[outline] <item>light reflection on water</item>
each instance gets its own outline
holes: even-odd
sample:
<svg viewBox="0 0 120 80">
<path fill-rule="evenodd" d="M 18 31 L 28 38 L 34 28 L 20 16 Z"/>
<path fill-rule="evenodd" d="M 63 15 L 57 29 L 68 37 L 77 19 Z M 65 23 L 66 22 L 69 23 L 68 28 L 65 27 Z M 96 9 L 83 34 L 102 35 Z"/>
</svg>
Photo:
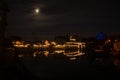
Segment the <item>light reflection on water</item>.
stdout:
<svg viewBox="0 0 120 80">
<path fill-rule="evenodd" d="M 43 75 L 41 76 L 47 75 L 54 76 L 52 75 L 54 72 L 54 75 L 61 75 L 65 72 L 63 71 L 66 71 L 65 76 L 67 72 L 68 73 L 72 70 L 74 71 L 72 72 L 76 72 L 76 71 L 81 72 L 84 68 L 84 70 L 89 69 L 89 68 L 85 66 L 90 66 L 90 67 L 94 65 L 96 69 L 97 66 L 97 69 L 102 69 L 98 67 L 101 66 L 108 66 L 110 67 L 112 63 L 111 60 L 104 61 L 106 60 L 104 60 L 99 58 L 95 60 L 96 61 L 90 61 L 90 59 L 86 57 L 78 57 L 86 54 L 87 56 L 87 53 L 85 53 L 82 51 L 77 49 L 75 50 L 54 50 L 50 51 L 44 50 L 45 51 L 39 50 L 34 50 L 34 51 L 30 49 L 28 50 L 21 50 L 20 48 L 19 52 L 22 53 L 19 56 L 19 57 L 23 57 L 21 61 L 22 61 L 27 69 L 31 72 L 38 76 L 39 76 Z M 119 62 L 120 63 L 117 59 L 114 64 L 116 65 L 114 66 L 119 66 Z M 89 71 L 96 70 L 95 68 L 94 70 L 94 67 L 89 70 Z M 107 61 L 109 61 L 111 62 L 109 62 L 106 64 Z M 54 56 L 54 60 L 53 58 Z M 92 62 L 92 64 L 90 63 Z M 75 71 L 73 70 L 75 69 Z M 69 69 L 70 71 L 68 71 Z M 86 67 L 83 67 L 84 66 Z"/>
<path fill-rule="evenodd" d="M 58 54 L 59 57 L 60 54 L 64 55 L 64 56 L 69 58 L 69 60 L 75 60 L 76 58 L 76 57 L 86 54 L 84 52 L 78 49 L 79 50 L 70 51 L 72 50 L 61 50 L 47 51 L 36 51 L 33 53 L 33 57 L 37 57 L 43 55 L 46 57 L 49 57 L 49 55 Z"/>
<path fill-rule="evenodd" d="M 86 68 L 86 64 L 88 67 L 88 65 L 93 66 L 94 64 L 95 68 L 97 67 L 97 69 L 102 69 L 98 67 L 100 66 L 101 68 L 101 66 L 106 67 L 107 65 L 108 69 L 111 65 L 113 66 L 114 64 L 115 68 L 116 69 L 120 69 L 120 60 L 116 59 L 112 60 L 109 58 L 106 59 L 102 58 L 95 58 L 95 59 L 94 61 L 93 57 L 91 61 L 91 56 L 87 57 L 86 56 L 84 57 L 78 57 L 86 54 L 87 56 L 87 53 L 85 53 L 82 51 L 78 49 L 74 50 L 56 50 L 48 51 L 46 50 L 42 51 L 44 50 L 40 50 L 24 49 L 19 49 L 17 52 L 19 53 L 18 57 L 19 57 L 27 69 L 29 70 L 36 75 L 41 76 L 41 71 L 44 76 L 45 73 L 45 75 L 47 74 L 52 75 L 51 73 L 53 69 L 54 74 L 61 72 L 62 73 L 59 74 L 63 74 L 65 69 L 66 70 L 68 70 L 68 66 L 69 68 L 71 65 L 71 69 L 69 70 L 73 70 L 73 67 L 78 71 L 78 69 L 80 73 L 83 68 L 82 67 L 80 71 L 79 64 L 80 66 L 84 66 L 85 70 L 89 68 Z M 10 53 L 14 54 L 15 53 L 13 49 L 12 51 L 10 48 Z M 63 69 L 64 66 L 64 70 L 62 70 L 59 69 Z M 72 66 L 74 65 L 78 65 L 76 66 Z M 78 68 L 75 67 L 79 66 L 78 67 Z M 95 70 L 95 69 L 91 68 L 94 70 Z M 56 68 L 57 65 L 57 70 Z M 62 72 L 60 71 L 64 71 Z M 45 70 L 47 71 L 44 71 Z M 57 72 L 54 72 L 55 71 Z"/>
</svg>

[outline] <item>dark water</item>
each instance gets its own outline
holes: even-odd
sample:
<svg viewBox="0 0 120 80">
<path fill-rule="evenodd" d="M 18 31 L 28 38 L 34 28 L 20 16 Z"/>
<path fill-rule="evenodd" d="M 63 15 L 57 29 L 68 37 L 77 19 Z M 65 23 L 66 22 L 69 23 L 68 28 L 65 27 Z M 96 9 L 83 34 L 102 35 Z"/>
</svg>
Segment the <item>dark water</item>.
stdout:
<svg viewBox="0 0 120 80">
<path fill-rule="evenodd" d="M 114 79 L 118 79 L 119 77 L 119 73 L 115 65 L 114 64 L 114 60 L 111 55 L 107 58 L 93 58 L 87 55 L 83 52 L 78 50 L 66 50 L 68 51 L 60 50 L 49 51 L 33 50 L 23 50 L 19 49 L 18 52 L 19 53 L 18 57 L 18 61 L 16 61 L 9 67 L 6 68 L 6 71 L 3 71 L 4 74 L 14 80 L 28 79 L 33 80 L 38 80 L 43 79 L 41 80 L 48 79 L 74 79 L 72 80 L 79 79 Z M 75 55 L 78 54 L 80 55 Z"/>
</svg>

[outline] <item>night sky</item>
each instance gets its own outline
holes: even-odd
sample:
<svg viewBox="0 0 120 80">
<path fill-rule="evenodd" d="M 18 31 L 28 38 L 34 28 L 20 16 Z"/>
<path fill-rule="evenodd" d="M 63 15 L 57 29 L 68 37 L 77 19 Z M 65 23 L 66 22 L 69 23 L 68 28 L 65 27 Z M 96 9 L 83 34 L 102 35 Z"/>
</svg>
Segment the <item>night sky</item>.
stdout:
<svg viewBox="0 0 120 80">
<path fill-rule="evenodd" d="M 120 28 L 119 30 L 120 22 L 120 17 L 119 6 L 118 2 L 107 0 L 99 0 L 94 1 L 90 0 L 8 0 L 8 4 L 10 12 L 8 14 L 8 25 L 6 29 L 6 36 L 19 36 L 25 39 L 30 40 L 34 38 L 35 37 L 39 39 L 53 39 L 54 36 L 72 34 L 76 34 L 78 35 L 87 37 L 92 36 L 96 36 L 98 32 L 103 32 L 107 34 L 120 34 Z M 39 8 L 40 9 L 40 13 L 36 14 L 34 10 L 37 9 L 35 8 Z"/>
</svg>

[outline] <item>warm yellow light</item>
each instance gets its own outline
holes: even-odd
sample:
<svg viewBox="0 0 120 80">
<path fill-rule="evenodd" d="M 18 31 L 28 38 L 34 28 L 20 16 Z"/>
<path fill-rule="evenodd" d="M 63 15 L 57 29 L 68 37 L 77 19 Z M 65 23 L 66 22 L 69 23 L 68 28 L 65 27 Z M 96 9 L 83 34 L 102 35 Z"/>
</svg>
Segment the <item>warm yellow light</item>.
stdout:
<svg viewBox="0 0 120 80">
<path fill-rule="evenodd" d="M 49 54 L 49 51 L 44 51 L 44 54 L 47 58 Z"/>
<path fill-rule="evenodd" d="M 52 45 L 56 45 L 56 42 L 52 41 L 54 42 L 51 42 Z"/>
<path fill-rule="evenodd" d="M 34 48 L 40 47 L 40 45 L 34 44 L 33 45 Z"/>
<path fill-rule="evenodd" d="M 45 45 L 50 45 L 49 41 L 47 39 L 45 42 Z"/>
<path fill-rule="evenodd" d="M 21 45 L 23 43 L 19 41 L 16 41 L 17 46 L 18 45 Z"/>
<path fill-rule="evenodd" d="M 41 11 L 37 8 L 36 10 L 35 8 L 35 12 L 38 13 Z"/>
</svg>

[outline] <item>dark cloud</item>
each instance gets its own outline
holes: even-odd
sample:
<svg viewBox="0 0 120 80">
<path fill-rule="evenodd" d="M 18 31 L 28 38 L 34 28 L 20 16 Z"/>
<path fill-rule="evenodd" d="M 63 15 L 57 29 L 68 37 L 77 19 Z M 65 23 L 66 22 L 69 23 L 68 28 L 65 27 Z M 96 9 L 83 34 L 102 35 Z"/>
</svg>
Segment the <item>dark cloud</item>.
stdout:
<svg viewBox="0 0 120 80">
<path fill-rule="evenodd" d="M 117 2 L 113 2 L 105 0 L 104 1 L 90 0 L 73 1 L 67 0 L 8 0 L 8 3 L 10 11 L 8 15 L 8 25 L 6 29 L 6 34 L 10 35 L 15 34 L 17 34 L 28 38 L 28 36 L 31 36 L 33 32 L 39 33 L 39 35 L 44 36 L 44 37 L 41 38 L 45 38 L 45 36 L 46 34 L 46 38 L 51 35 L 52 36 L 56 34 L 61 34 L 63 35 L 67 33 L 78 33 L 83 35 L 88 36 L 96 34 L 100 31 L 103 31 L 109 33 L 118 33 L 120 32 L 118 28 L 120 19 L 119 12 L 119 7 Z M 40 14 L 34 14 L 34 9 L 36 8 L 40 8 Z"/>
</svg>

